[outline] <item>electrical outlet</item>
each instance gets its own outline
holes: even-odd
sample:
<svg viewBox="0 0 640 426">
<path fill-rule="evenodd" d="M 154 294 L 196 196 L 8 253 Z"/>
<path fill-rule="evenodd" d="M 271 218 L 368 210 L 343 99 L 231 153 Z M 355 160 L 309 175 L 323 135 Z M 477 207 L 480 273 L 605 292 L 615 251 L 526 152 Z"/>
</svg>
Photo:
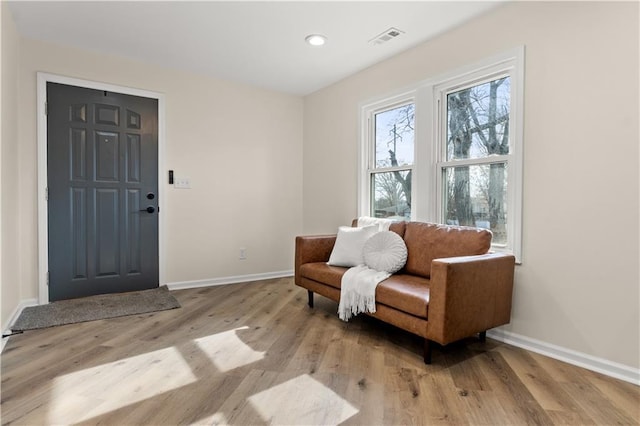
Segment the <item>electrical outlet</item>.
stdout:
<svg viewBox="0 0 640 426">
<path fill-rule="evenodd" d="M 247 258 L 246 248 L 240 248 L 239 253 L 239 259 L 242 260 L 246 260 Z"/>
<path fill-rule="evenodd" d="M 189 189 L 191 188 L 190 183 L 190 178 L 187 177 L 179 178 L 176 177 L 174 180 L 174 188 L 179 189 Z"/>
</svg>

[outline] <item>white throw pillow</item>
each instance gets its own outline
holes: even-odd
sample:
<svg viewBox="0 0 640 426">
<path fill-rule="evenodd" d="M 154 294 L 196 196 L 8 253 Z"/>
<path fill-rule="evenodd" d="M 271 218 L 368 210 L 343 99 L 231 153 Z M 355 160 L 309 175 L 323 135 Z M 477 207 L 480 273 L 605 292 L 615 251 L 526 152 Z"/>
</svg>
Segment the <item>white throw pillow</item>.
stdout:
<svg viewBox="0 0 640 426">
<path fill-rule="evenodd" d="M 335 244 L 329 259 L 328 264 L 333 266 L 352 267 L 364 264 L 363 253 L 363 245 L 370 237 L 378 231 L 378 224 L 364 227 L 355 227 L 343 226 L 339 227 Z"/>
<path fill-rule="evenodd" d="M 390 231 L 381 231 L 369 238 L 365 243 L 363 247 L 363 254 L 365 265 L 372 269 L 382 272 L 387 272 L 392 274 L 400 270 L 406 263 L 408 252 L 404 241 L 397 233 Z"/>
</svg>

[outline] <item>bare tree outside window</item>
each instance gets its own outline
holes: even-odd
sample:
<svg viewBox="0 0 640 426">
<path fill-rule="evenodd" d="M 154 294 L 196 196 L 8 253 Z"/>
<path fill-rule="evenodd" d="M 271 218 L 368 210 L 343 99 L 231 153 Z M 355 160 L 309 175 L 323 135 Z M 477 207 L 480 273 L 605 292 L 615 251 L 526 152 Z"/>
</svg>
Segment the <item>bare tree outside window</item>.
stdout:
<svg viewBox="0 0 640 426">
<path fill-rule="evenodd" d="M 375 114 L 375 172 L 371 174 L 372 202 L 373 214 L 377 217 L 395 217 L 410 218 L 411 211 L 412 168 L 414 161 L 414 133 L 415 105 L 411 103 Z"/>
<path fill-rule="evenodd" d="M 444 214 L 448 223 L 489 228 L 494 232 L 494 244 L 506 244 L 507 239 L 506 230 L 507 215 L 506 206 L 507 173 L 506 162 L 497 156 L 509 155 L 510 77 L 505 77 L 447 94 L 447 133 L 446 160 L 450 166 L 443 169 L 443 179 L 445 186 Z M 455 165 L 455 161 L 479 159 L 478 164 Z"/>
</svg>

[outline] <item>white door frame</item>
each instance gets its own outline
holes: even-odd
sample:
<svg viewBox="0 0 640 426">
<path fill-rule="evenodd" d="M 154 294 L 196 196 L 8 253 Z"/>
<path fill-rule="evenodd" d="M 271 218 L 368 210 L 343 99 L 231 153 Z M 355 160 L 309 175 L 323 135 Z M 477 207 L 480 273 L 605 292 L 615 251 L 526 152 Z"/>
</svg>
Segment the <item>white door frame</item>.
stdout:
<svg viewBox="0 0 640 426">
<path fill-rule="evenodd" d="M 47 195 L 47 121 L 46 108 L 47 92 L 46 88 L 48 82 L 57 83 L 148 98 L 157 99 L 158 103 L 158 205 L 161 214 L 158 215 L 159 259 L 159 285 L 163 285 L 165 281 L 165 252 L 164 235 L 166 210 L 164 192 L 164 180 L 165 122 L 165 102 L 164 95 L 160 93 L 105 83 L 79 79 L 53 74 L 37 72 L 37 159 L 38 181 L 37 201 L 38 207 L 38 304 L 49 304 L 48 277 L 48 218 Z"/>
</svg>

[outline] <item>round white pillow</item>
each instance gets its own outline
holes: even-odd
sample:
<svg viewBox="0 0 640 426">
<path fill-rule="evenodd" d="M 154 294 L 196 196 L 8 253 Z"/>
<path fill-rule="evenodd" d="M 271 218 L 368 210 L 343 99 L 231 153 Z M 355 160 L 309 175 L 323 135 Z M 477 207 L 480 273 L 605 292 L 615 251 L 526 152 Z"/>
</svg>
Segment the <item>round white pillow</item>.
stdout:
<svg viewBox="0 0 640 426">
<path fill-rule="evenodd" d="M 370 237 L 365 243 L 363 247 L 363 257 L 366 266 L 380 272 L 384 271 L 392 274 L 400 270 L 405 265 L 407 258 L 407 248 L 402 238 L 396 233 L 392 231 L 381 231 Z"/>
</svg>

